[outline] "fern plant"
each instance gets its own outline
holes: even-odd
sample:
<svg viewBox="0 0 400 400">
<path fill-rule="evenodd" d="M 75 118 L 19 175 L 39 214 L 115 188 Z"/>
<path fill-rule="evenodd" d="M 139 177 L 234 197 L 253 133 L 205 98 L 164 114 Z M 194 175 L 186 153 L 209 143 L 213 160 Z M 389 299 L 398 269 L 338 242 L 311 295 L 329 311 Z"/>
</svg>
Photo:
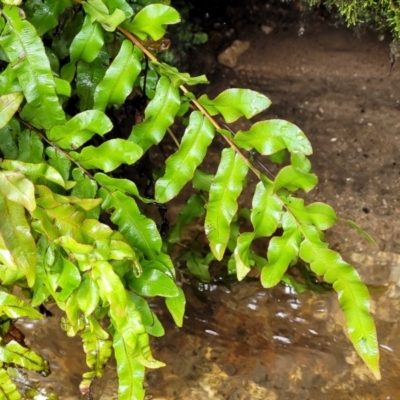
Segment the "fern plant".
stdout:
<svg viewBox="0 0 400 400">
<path fill-rule="evenodd" d="M 205 76 L 193 77 L 157 60 L 152 51 L 162 44 L 167 25 L 180 22 L 179 13 L 164 1 L 92 0 L 83 1 L 59 0 L 0 0 L 0 152 L 0 292 L 1 318 L 9 325 L 17 318 L 42 319 L 38 307 L 51 300 L 64 312 L 62 327 L 68 336 L 81 335 L 89 369 L 83 376 L 80 391 L 89 396 L 92 382 L 101 376 L 108 360 L 114 353 L 119 381 L 119 399 L 144 399 L 143 384 L 145 368 L 159 368 L 164 364 L 153 358 L 148 337 L 164 335 L 163 327 L 147 302 L 150 297 L 162 296 L 177 326 L 182 326 L 185 300 L 171 255 L 184 227 L 195 219 L 204 220 L 204 231 L 210 247 L 205 252 L 192 243 L 181 254 L 191 272 L 204 280 L 209 279 L 208 268 L 213 259 L 225 263 L 229 272 L 241 280 L 253 269 L 259 269 L 262 286 L 269 288 L 286 279 L 286 270 L 301 258 L 315 274 L 334 286 L 346 318 L 349 336 L 358 353 L 379 379 L 379 357 L 375 326 L 369 311 L 369 294 L 356 271 L 323 241 L 323 232 L 340 220 L 330 206 L 319 202 L 308 205 L 295 195 L 298 190 L 309 191 L 318 183 L 307 157 L 313 151 L 303 131 L 289 122 L 277 119 L 257 122 L 247 131 L 234 132 L 227 125 L 242 117 L 249 119 L 269 107 L 271 101 L 260 93 L 244 89 L 228 89 L 212 100 L 205 94 L 198 98 L 184 86 L 207 83 Z M 11 379 L 13 363 L 48 375 L 48 363 L 16 340 L 0 345 L 0 392 L 3 399 L 18 399 L 22 397 Z M 177 142 L 177 149 L 166 159 L 163 169 L 148 173 L 149 189 L 143 195 L 124 166 L 148 164 L 147 152 L 160 143 L 168 132 Z M 154 220 L 144 214 L 143 204 L 155 204 L 164 216 L 163 205 L 174 199 L 190 181 L 195 190 L 182 208 L 177 222 L 167 234 L 165 222 L 162 237 Z M 217 134 L 227 142 L 215 174 L 204 172 L 199 168 Z M 250 210 L 237 205 L 249 172 L 257 177 Z M 276 176 L 270 176 L 256 154 L 270 157 L 271 162 L 281 163 L 288 155 L 289 160 Z M 124 111 L 131 122 L 129 133 L 119 135 L 117 113 Z M 254 240 L 266 238 L 264 254 L 255 251 Z M 180 125 L 185 129 L 179 143 L 170 127 Z M 247 218 L 252 227 L 246 232 L 239 227 L 238 217 Z M 12 292 L 15 287 L 22 288 L 21 298 Z"/>
</svg>

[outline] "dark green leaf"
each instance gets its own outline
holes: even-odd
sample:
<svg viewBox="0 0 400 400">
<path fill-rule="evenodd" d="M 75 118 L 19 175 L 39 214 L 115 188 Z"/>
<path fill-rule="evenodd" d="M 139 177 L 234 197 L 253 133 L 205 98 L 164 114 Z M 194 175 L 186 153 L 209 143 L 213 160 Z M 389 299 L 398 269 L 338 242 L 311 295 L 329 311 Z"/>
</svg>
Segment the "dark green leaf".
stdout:
<svg viewBox="0 0 400 400">
<path fill-rule="evenodd" d="M 46 154 L 49 158 L 48 161 L 49 165 L 50 165 L 59 172 L 62 177 L 62 178 L 66 182 L 69 178 L 71 166 L 71 162 L 69 158 L 64 154 L 52 147 L 48 147 L 46 150 Z"/>
</svg>

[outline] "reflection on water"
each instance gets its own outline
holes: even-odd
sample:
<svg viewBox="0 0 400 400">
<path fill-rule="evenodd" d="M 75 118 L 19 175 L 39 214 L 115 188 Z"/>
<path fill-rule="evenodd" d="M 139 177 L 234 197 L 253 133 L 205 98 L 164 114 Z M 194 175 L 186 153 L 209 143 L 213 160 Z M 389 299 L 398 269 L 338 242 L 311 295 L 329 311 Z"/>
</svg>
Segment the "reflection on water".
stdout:
<svg viewBox="0 0 400 400">
<path fill-rule="evenodd" d="M 147 376 L 147 399 L 158 400 L 258 399 L 267 400 L 315 400 L 344 399 L 381 400 L 398 399 L 400 391 L 400 350 L 398 313 L 400 308 L 400 289 L 394 285 L 372 297 L 372 305 L 378 327 L 381 353 L 382 381 L 377 382 L 353 350 L 345 334 L 344 319 L 338 305 L 335 293 L 316 295 L 310 292 L 299 295 L 289 288 L 282 286 L 267 291 L 261 288 L 259 282 L 235 284 L 229 290 L 221 286 L 212 286 L 210 292 L 202 292 L 200 298 L 190 286 L 186 288 L 188 303 L 184 327 L 180 329 L 176 328 L 164 308 L 160 306 L 159 313 L 167 332 L 165 337 L 153 341 L 156 357 L 166 363 L 167 367 L 149 372 Z M 24 324 L 24 330 L 31 342 L 31 346 L 52 361 L 53 374 L 47 378 L 34 377 L 59 394 L 60 399 L 79 399 L 78 388 L 80 374 L 86 370 L 79 340 L 68 338 L 57 327 L 57 317 L 43 321 Z M 116 377 L 111 365 L 101 380 L 96 383 L 94 399 L 115 399 Z"/>
</svg>

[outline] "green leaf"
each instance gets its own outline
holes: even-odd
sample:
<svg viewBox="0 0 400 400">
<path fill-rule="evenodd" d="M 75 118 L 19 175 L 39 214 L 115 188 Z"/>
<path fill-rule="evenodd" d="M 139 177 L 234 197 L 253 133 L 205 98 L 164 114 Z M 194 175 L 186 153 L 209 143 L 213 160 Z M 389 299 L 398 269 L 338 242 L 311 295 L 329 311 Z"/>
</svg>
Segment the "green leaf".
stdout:
<svg viewBox="0 0 400 400">
<path fill-rule="evenodd" d="M 40 313 L 26 303 L 18 297 L 12 294 L 0 290 L 0 315 L 6 315 L 10 318 L 15 319 L 20 318 L 41 319 L 44 317 Z"/>
<path fill-rule="evenodd" d="M 214 136 L 215 129 L 211 123 L 198 111 L 193 111 L 190 117 L 189 124 L 184 133 L 179 149 L 166 160 L 165 171 L 164 176 L 157 180 L 155 187 L 155 198 L 157 202 L 163 203 L 167 202 L 176 196 L 182 189 L 184 185 L 192 179 L 196 169 L 203 160 L 207 152 L 208 147 L 211 143 Z"/>
<path fill-rule="evenodd" d="M 251 244 L 255 237 L 255 233 L 242 233 L 237 239 L 237 243 L 236 247 L 234 251 L 234 258 L 236 265 L 236 273 L 238 281 L 240 281 L 250 272 L 252 263 L 249 258 L 250 252 L 251 252 L 250 248 Z"/>
<path fill-rule="evenodd" d="M 86 16 L 82 28 L 78 34 L 74 39 L 71 44 L 70 51 L 70 62 L 74 63 L 79 60 L 82 60 L 88 63 L 93 62 L 97 57 L 104 44 L 103 30 L 98 23 L 91 23 L 89 16 Z"/>
<path fill-rule="evenodd" d="M 179 295 L 175 282 L 169 277 L 167 275 L 156 269 L 146 268 L 143 272 L 139 277 L 132 277 L 128 284 L 130 288 L 140 295 L 150 297 L 158 296 L 169 297 L 175 297 Z"/>
<path fill-rule="evenodd" d="M 36 207 L 35 197 L 34 192 L 34 186 L 32 182 L 25 178 L 25 176 L 19 172 L 0 171 L 0 195 L 4 196 L 8 200 L 21 205 L 30 211 L 33 211 Z"/>
<path fill-rule="evenodd" d="M 174 87 L 169 79 L 165 77 L 161 77 L 157 85 L 155 97 L 151 100 L 145 110 L 145 118 L 143 122 L 133 126 L 129 139 L 140 146 L 145 153 L 151 146 L 159 143 L 164 136 L 168 127 L 173 124 L 175 116 L 179 110 L 180 106 L 180 96 L 178 90 Z"/>
<path fill-rule="evenodd" d="M 311 204 L 307 206 L 304 206 L 304 200 L 291 197 L 284 200 L 284 201 L 291 213 L 295 216 L 299 223 L 304 224 L 312 225 L 321 230 L 325 230 L 331 228 L 338 220 L 338 219 L 333 209 L 328 205 L 320 202 L 316 202 Z"/>
<path fill-rule="evenodd" d="M 67 181 L 69 178 L 71 166 L 71 162 L 69 158 L 64 154 L 58 150 L 53 147 L 47 147 L 46 150 L 46 155 L 49 157 L 48 160 L 49 165 L 53 167 L 54 169 L 58 171 L 64 181 Z"/>
<path fill-rule="evenodd" d="M 110 13 L 113 13 L 117 8 L 123 11 L 126 17 L 127 18 L 128 18 L 132 17 L 134 13 L 132 7 L 128 4 L 126 0 L 104 0 L 105 4 L 108 6 Z"/>
<path fill-rule="evenodd" d="M 0 359 L 2 362 L 16 364 L 24 368 L 41 373 L 45 376 L 48 376 L 50 373 L 50 369 L 47 361 L 31 350 L 26 348 L 22 346 L 18 343 L 13 340 L 4 346 L 0 346 Z"/>
<path fill-rule="evenodd" d="M 106 261 L 97 261 L 92 264 L 93 268 L 93 278 L 96 282 L 102 294 L 110 304 L 110 306 L 119 317 L 126 317 L 126 310 L 127 298 L 125 289 L 119 277 L 115 273 L 110 263 Z"/>
<path fill-rule="evenodd" d="M 135 16 L 132 22 L 123 26 L 144 41 L 148 35 L 154 40 L 158 40 L 162 38 L 166 32 L 164 25 L 175 24 L 181 20 L 178 12 L 173 8 L 169 6 L 161 4 L 150 4 L 139 11 Z"/>
<path fill-rule="evenodd" d="M 161 238 L 157 229 L 155 222 L 141 214 L 137 205 L 132 198 L 118 191 L 110 193 L 101 188 L 98 195 L 103 199 L 102 208 L 105 210 L 114 209 L 111 216 L 111 221 L 119 226 L 119 231 L 123 234 L 127 242 L 133 247 L 141 251 L 147 259 L 155 259 L 161 251 Z"/>
<path fill-rule="evenodd" d="M 70 0 L 45 0 L 39 4 L 41 5 L 34 8 L 34 12 L 31 18 L 29 18 L 30 21 L 35 27 L 39 36 L 41 36 L 45 33 L 54 28 L 59 24 L 59 18 L 66 8 L 71 4 Z"/>
<path fill-rule="evenodd" d="M 109 62 L 109 56 L 107 50 L 103 48 L 96 59 L 92 63 L 87 63 L 83 61 L 78 61 L 76 75 L 76 88 L 79 99 L 79 103 L 80 111 L 83 111 L 92 109 L 94 104 L 94 96 L 96 88 L 105 75 Z"/>
<path fill-rule="evenodd" d="M 114 352 L 117 363 L 117 370 L 119 386 L 118 391 L 118 400 L 144 400 L 145 394 L 143 387 L 144 375 L 145 369 L 143 365 L 136 361 L 132 354 L 133 350 L 126 344 L 122 336 L 119 332 L 115 332 L 113 339 L 113 344 Z"/>
<path fill-rule="evenodd" d="M 90 169 L 100 169 L 105 172 L 109 172 L 114 170 L 120 166 L 123 163 L 130 165 L 137 161 L 143 154 L 142 149 L 136 144 L 126 140 L 120 139 L 111 139 L 100 145 L 99 147 L 89 146 L 84 147 L 81 153 L 73 152 L 73 151 L 69 154 L 85 168 Z"/>
<path fill-rule="evenodd" d="M 176 243 L 180 241 L 181 237 L 182 228 L 196 218 L 199 218 L 204 215 L 205 211 L 205 202 L 201 196 L 197 193 L 190 197 L 179 213 L 177 223 L 172 228 L 168 236 L 168 243 Z"/>
<path fill-rule="evenodd" d="M 222 158 L 210 190 L 209 200 L 206 206 L 205 229 L 206 234 L 210 243 L 210 247 L 217 260 L 221 260 L 223 256 L 230 237 L 230 225 L 238 209 L 237 199 L 243 188 L 243 182 L 248 171 L 248 167 L 241 158 L 237 155 L 233 149 L 224 149 L 222 153 Z"/>
<path fill-rule="evenodd" d="M 73 177 L 76 182 L 76 184 L 73 188 L 71 192 L 72 195 L 82 199 L 91 199 L 95 198 L 98 189 L 98 185 L 94 180 L 89 178 L 81 169 L 75 168 L 72 172 Z"/>
<path fill-rule="evenodd" d="M 199 169 L 196 169 L 192 182 L 193 186 L 193 188 L 199 190 L 209 192 L 214 178 L 214 174 L 209 174 L 204 172 Z"/>
<path fill-rule="evenodd" d="M 316 186 L 318 182 L 318 178 L 315 174 L 305 173 L 297 169 L 292 166 L 286 166 L 280 170 L 275 178 L 273 190 L 275 194 L 280 188 L 285 188 L 292 192 L 301 189 L 308 193 L 311 190 Z"/>
<path fill-rule="evenodd" d="M 16 386 L 11 379 L 8 373 L 4 368 L 0 368 L 0 397 L 5 400 L 18 400 L 22 399 L 22 398 Z"/>
<path fill-rule="evenodd" d="M 123 104 L 126 98 L 132 91 L 133 85 L 141 70 L 140 60 L 142 55 L 138 48 L 134 47 L 130 41 L 124 40 L 122 43 L 120 51 L 106 72 L 104 77 L 97 86 L 94 95 L 94 109 L 104 111 L 108 105 L 119 105 Z"/>
<path fill-rule="evenodd" d="M 62 289 L 58 296 L 58 301 L 66 301 L 74 290 L 78 288 L 81 282 L 81 275 L 78 268 L 70 261 L 62 256 L 62 261 L 63 267 L 62 271 L 57 282 Z"/>
<path fill-rule="evenodd" d="M 44 161 L 43 156 L 43 148 L 44 148 L 42 140 L 36 132 L 32 131 L 26 129 L 22 131 L 18 137 L 18 143 L 19 149 L 18 160 L 31 163 L 40 163 Z"/>
<path fill-rule="evenodd" d="M 258 92 L 247 89 L 235 89 L 228 89 L 218 95 L 214 100 L 210 100 L 207 95 L 203 95 L 197 100 L 207 111 L 212 116 L 219 114 L 221 114 L 226 122 L 229 123 L 233 122 L 243 116 L 249 119 L 266 109 L 270 106 L 271 102 L 267 97 Z"/>
<path fill-rule="evenodd" d="M 19 108 L 24 98 L 23 92 L 15 92 L 8 94 L 2 95 L 0 98 L 0 129 L 7 125 Z"/>
<path fill-rule="evenodd" d="M 31 179 L 33 183 L 41 183 L 41 180 L 43 180 L 56 183 L 62 187 L 66 187 L 64 181 L 62 177 L 56 169 L 45 163 L 25 163 L 21 161 L 11 160 L 5 160 L 1 162 L 1 166 L 4 170 L 13 171 L 17 171 L 23 174 Z"/>
<path fill-rule="evenodd" d="M 264 287 L 269 288 L 274 286 L 279 283 L 290 264 L 298 256 L 300 243 L 302 237 L 301 232 L 296 224 L 288 214 L 286 213 L 284 217 L 283 224 L 284 232 L 282 236 L 278 237 L 273 237 L 269 243 L 267 255 L 268 259 L 268 264 L 263 267 L 261 275 L 261 282 Z"/>
<path fill-rule="evenodd" d="M 179 293 L 178 296 L 166 298 L 165 302 L 167 307 L 171 314 L 173 318 L 175 323 L 178 327 L 182 327 L 185 310 L 186 301 L 185 296 L 183 290 L 179 287 L 177 287 Z"/>
<path fill-rule="evenodd" d="M 86 363 L 92 371 L 83 375 L 83 381 L 79 386 L 82 394 L 83 389 L 86 385 L 90 390 L 90 385 L 94 378 L 102 378 L 105 366 L 111 357 L 112 351 L 111 349 L 112 343 L 108 338 L 108 334 L 103 330 L 98 322 L 93 318 L 89 318 L 89 322 L 81 336 L 82 338 L 83 346 L 86 356 Z"/>
<path fill-rule="evenodd" d="M 5 158 L 11 159 L 15 159 L 18 157 L 17 134 L 21 133 L 20 132 L 20 127 L 19 123 L 16 119 L 12 119 L 4 128 L 0 129 L 0 150 Z"/>
<path fill-rule="evenodd" d="M 65 116 L 56 94 L 56 88 L 49 61 L 48 60 L 42 42 L 33 26 L 27 21 L 22 19 L 17 7 L 4 6 L 3 13 L 7 20 L 7 33 L 0 37 L 0 45 L 3 49 L 12 65 L 21 87 L 29 106 L 31 113 L 25 112 L 21 112 L 21 117 L 30 120 L 36 118 L 33 122 L 41 128 L 49 129 L 55 125 L 62 124 L 65 122 Z"/>
<path fill-rule="evenodd" d="M 85 273 L 83 276 L 83 280 L 77 292 L 77 301 L 80 309 L 87 315 L 92 314 L 96 308 L 99 302 L 99 288 L 97 284 L 93 278 L 91 273 Z"/>
<path fill-rule="evenodd" d="M 157 72 L 162 76 L 165 76 L 169 78 L 174 86 L 178 87 L 182 85 L 190 85 L 205 84 L 209 83 L 205 75 L 195 77 L 191 77 L 188 73 L 184 73 L 180 72 L 177 68 L 171 66 L 165 63 L 161 63 L 157 61 L 152 61 L 152 63 Z"/>
<path fill-rule="evenodd" d="M 325 244 L 319 240 L 318 235 L 313 228 L 303 229 L 305 238 L 300 247 L 300 256 L 305 262 L 309 263 L 312 270 L 318 275 L 322 275 L 325 281 L 333 284 L 333 288 L 338 294 L 340 306 L 345 315 L 349 336 L 357 352 L 374 374 L 377 379 L 380 379 L 379 362 L 379 352 L 375 325 L 370 314 L 370 304 L 368 291 L 354 268 L 343 260 L 339 254 L 327 248 Z"/>
<path fill-rule="evenodd" d="M 99 22 L 106 31 L 113 32 L 126 18 L 125 13 L 119 9 L 115 9 L 111 16 L 105 4 L 100 0 L 87 0 L 86 2 L 84 1 L 81 2 L 85 11 L 91 18 L 91 22 L 99 21 Z"/>
<path fill-rule="evenodd" d="M 252 202 L 252 208 L 250 217 L 254 228 L 255 238 L 264 237 L 270 237 L 276 230 L 280 221 L 282 213 L 282 203 L 271 193 L 265 189 L 263 182 L 259 182 L 256 187 Z"/>
<path fill-rule="evenodd" d="M 287 121 L 276 119 L 272 120 L 262 121 L 254 124 L 249 131 L 240 131 L 235 135 L 234 142 L 240 147 L 246 150 L 250 150 L 254 147 L 261 155 L 270 155 L 287 148 L 292 153 L 300 153 L 306 155 L 312 154 L 312 150 L 311 145 L 302 131 L 295 125 Z"/>
<path fill-rule="evenodd" d="M 343 219 L 339 219 L 339 221 L 347 223 L 348 225 L 357 231 L 370 243 L 375 246 L 377 246 L 377 245 L 374 239 L 363 229 L 357 224 L 354 222 L 350 220 Z"/>
<path fill-rule="evenodd" d="M 113 126 L 111 120 L 106 116 L 104 112 L 96 110 L 90 110 L 79 113 L 72 118 L 64 125 L 54 126 L 48 133 L 48 138 L 58 146 L 64 149 L 77 149 L 89 140 L 95 134 L 103 135 L 111 130 Z"/>
<path fill-rule="evenodd" d="M 195 251 L 190 251 L 186 259 L 186 263 L 187 267 L 191 274 L 204 282 L 210 282 L 211 278 L 209 271 L 209 264 L 205 262 L 204 258 L 199 252 Z"/>
</svg>

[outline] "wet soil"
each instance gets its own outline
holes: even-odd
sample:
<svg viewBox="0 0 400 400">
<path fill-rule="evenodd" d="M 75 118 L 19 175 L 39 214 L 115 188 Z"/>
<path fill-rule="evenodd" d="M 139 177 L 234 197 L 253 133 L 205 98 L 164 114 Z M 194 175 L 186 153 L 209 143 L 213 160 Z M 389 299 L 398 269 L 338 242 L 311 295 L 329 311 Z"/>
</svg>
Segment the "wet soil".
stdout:
<svg viewBox="0 0 400 400">
<path fill-rule="evenodd" d="M 295 25 L 266 35 L 258 25 L 237 30 L 231 39 L 250 40 L 251 47 L 240 56 L 236 67 L 232 69 L 219 65 L 215 59 L 220 48 L 206 48 L 199 65 L 206 65 L 212 85 L 206 90 L 213 95 L 228 87 L 246 87 L 265 93 L 274 103 L 260 118 L 284 118 L 300 126 L 313 144 L 312 169 L 319 177 L 319 184 L 312 193 L 305 195 L 307 201 L 323 201 L 332 205 L 341 217 L 354 220 L 371 234 L 377 243 L 376 247 L 369 245 L 359 234 L 341 223 L 326 236 L 332 247 L 342 252 L 346 259 L 358 267 L 361 274 L 372 290 L 372 309 L 377 323 L 382 362 L 382 381 L 377 382 L 355 353 L 346 336 L 343 318 L 334 293 L 319 295 L 310 292 L 300 295 L 283 286 L 267 291 L 256 282 L 225 287 L 205 285 L 201 296 L 186 285 L 188 304 L 184 327 L 180 329 L 174 327 L 169 316 L 160 309 L 160 316 L 167 333 L 165 337 L 154 340 L 155 356 L 167 364 L 166 368 L 148 372 L 148 400 L 259 399 L 290 400 L 371 399 L 386 400 L 398 398 L 400 365 L 400 289 L 397 285 L 400 275 L 400 192 L 399 188 L 400 166 L 400 65 L 396 65 L 389 77 L 388 42 L 368 33 L 358 37 L 345 28 L 337 28 L 324 21 L 315 20 L 307 25 L 302 36 L 298 35 L 299 27 Z M 61 399 L 78 399 L 79 374 L 85 371 L 83 358 L 78 349 L 80 341 L 55 336 L 48 324 L 26 326 L 27 336 L 36 335 L 32 342 L 33 347 L 53 360 L 53 380 L 50 384 L 59 394 Z M 95 387 L 95 399 L 115 399 L 115 377 L 112 365 Z M 247 128 L 250 122 L 242 121 L 236 127 Z"/>
</svg>

